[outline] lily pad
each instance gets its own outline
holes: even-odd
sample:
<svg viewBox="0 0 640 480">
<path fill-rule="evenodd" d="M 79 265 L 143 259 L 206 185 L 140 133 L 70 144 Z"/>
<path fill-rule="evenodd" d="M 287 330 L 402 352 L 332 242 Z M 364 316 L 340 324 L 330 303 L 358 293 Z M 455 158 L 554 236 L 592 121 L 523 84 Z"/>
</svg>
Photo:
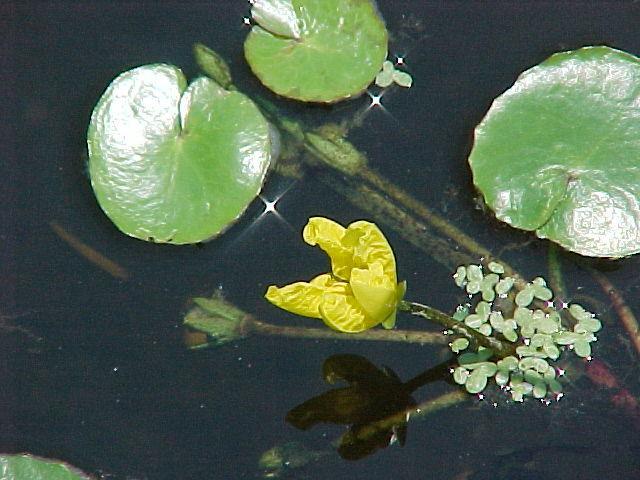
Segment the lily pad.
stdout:
<svg viewBox="0 0 640 480">
<path fill-rule="evenodd" d="M 238 218 L 259 192 L 271 160 L 272 137 L 269 125 L 253 102 L 240 92 L 226 90 L 209 78 L 198 78 L 189 85 L 179 68 L 165 64 L 154 64 L 139 67 L 120 74 L 109 86 L 94 109 L 88 131 L 89 171 L 94 192 L 102 209 L 122 232 L 140 239 L 178 244 L 193 243 L 210 239 L 223 231 Z"/>
<path fill-rule="evenodd" d="M 387 54 L 388 37 L 385 25 L 373 1 L 367 0 L 255 0 L 252 10 L 252 17 L 256 23 L 245 41 L 245 56 L 251 68 L 265 86 L 282 96 L 309 102 L 333 102 L 354 96 L 363 92 L 380 71 Z"/>
<path fill-rule="evenodd" d="M 533 231 L 541 238 L 547 238 L 570 250 L 586 256 L 603 257 L 620 257 L 640 252 L 640 60 L 634 56 L 611 48 L 600 46 L 555 54 L 542 63 L 523 73 L 513 86 L 495 100 L 485 117 L 475 130 L 475 142 L 469 158 L 475 184 L 499 219 L 521 229 Z"/>
<path fill-rule="evenodd" d="M 13 455 L 0 455 L 0 479 L 6 480 L 88 480 L 89 477 L 65 463 L 57 460 L 52 460 L 41 458 L 26 454 L 15 454 Z"/>
</svg>

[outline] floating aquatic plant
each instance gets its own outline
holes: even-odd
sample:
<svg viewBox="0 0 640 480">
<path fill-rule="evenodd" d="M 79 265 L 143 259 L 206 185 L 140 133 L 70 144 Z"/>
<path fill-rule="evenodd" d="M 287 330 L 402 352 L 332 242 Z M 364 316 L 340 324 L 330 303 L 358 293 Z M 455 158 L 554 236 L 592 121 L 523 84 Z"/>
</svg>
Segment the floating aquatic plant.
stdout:
<svg viewBox="0 0 640 480">
<path fill-rule="evenodd" d="M 245 57 L 252 70 L 265 86 L 282 96 L 309 102 L 333 102 L 352 97 L 362 93 L 380 70 L 387 55 L 388 36 L 385 26 L 373 1 L 367 0 L 255 0 L 252 9 L 252 18 L 255 23 L 245 42 Z"/>
<path fill-rule="evenodd" d="M 640 252 L 640 107 L 637 90 L 640 83 L 640 58 L 608 47 L 599 46 L 558 53 L 522 74 L 511 88 L 497 98 L 475 131 L 474 145 L 469 158 L 475 184 L 498 219 L 525 230 L 535 231 L 537 237 L 550 239 L 565 248 L 583 255 L 599 257 L 620 257 Z"/>
<path fill-rule="evenodd" d="M 90 477 L 62 461 L 42 458 L 27 454 L 14 454 L 12 455 L 0 455 L 0 478 L 8 480 L 88 480 Z"/>
<path fill-rule="evenodd" d="M 375 82 L 376 85 L 382 88 L 388 87 L 394 83 L 399 86 L 407 88 L 411 87 L 413 83 L 413 79 L 409 73 L 396 69 L 392 62 L 388 60 L 384 60 L 382 67 L 382 70 L 376 75 Z"/>
<path fill-rule="evenodd" d="M 571 350 L 580 357 L 589 358 L 591 354 L 591 343 L 596 340 L 595 334 L 601 327 L 600 321 L 578 304 L 567 304 L 553 300 L 553 293 L 541 276 L 519 289 L 514 289 L 515 279 L 505 274 L 505 267 L 497 262 L 489 262 L 486 273 L 481 265 L 459 266 L 453 276 L 456 285 L 465 289 L 470 297 L 480 297 L 472 312 L 469 305 L 459 306 L 452 317 L 429 306 L 403 300 L 406 285 L 397 283 L 395 261 L 391 248 L 379 229 L 371 222 L 357 221 L 346 228 L 326 218 L 316 217 L 310 219 L 303 233 L 304 240 L 311 245 L 318 245 L 331 257 L 332 273 L 320 275 L 310 282 L 299 282 L 279 288 L 270 285 L 265 296 L 271 303 L 293 313 L 321 319 L 334 330 L 350 333 L 361 332 L 381 324 L 388 328 L 395 324 L 396 309 L 432 320 L 445 327 L 447 333 L 455 337 L 450 343 L 451 350 L 457 354 L 458 366 L 451 370 L 455 382 L 464 386 L 469 393 L 480 393 L 486 388 L 490 379 L 509 392 L 514 400 L 521 401 L 527 394 L 539 399 L 560 398 L 562 390 L 554 363 L 564 350 Z"/>
<path fill-rule="evenodd" d="M 164 64 L 152 64 L 139 67 L 120 74 L 109 86 L 94 109 L 87 135 L 89 154 L 89 171 L 94 192 L 102 209 L 121 231 L 139 239 L 178 244 L 193 243 L 210 239 L 223 231 L 239 217 L 260 190 L 271 160 L 275 141 L 274 132 L 254 103 L 242 93 L 228 90 L 210 78 L 200 77 L 188 85 L 185 77 L 177 67 Z"/>
<path fill-rule="evenodd" d="M 558 370 L 553 364 L 560 356 L 563 350 L 571 350 L 580 357 L 589 358 L 591 354 L 591 343 L 596 340 L 595 333 L 601 329 L 601 321 L 577 303 L 569 304 L 553 299 L 553 294 L 542 277 L 536 278 L 519 291 L 513 291 L 514 279 L 503 275 L 504 269 L 499 263 L 491 262 L 486 273 L 480 265 L 460 266 L 453 276 L 456 285 L 466 290 L 470 297 L 481 297 L 472 313 L 469 306 L 459 306 L 453 318 L 486 336 L 498 334 L 516 345 L 515 354 L 495 359 L 493 350 L 480 346 L 472 349 L 467 338 L 457 338 L 450 343 L 451 350 L 458 355 L 458 366 L 452 370 L 454 380 L 465 387 L 469 393 L 478 393 L 485 389 L 489 380 L 493 378 L 496 384 L 509 392 L 514 400 L 521 401 L 528 395 L 540 399 L 557 398 L 561 397 L 562 387 L 558 379 Z"/>
</svg>

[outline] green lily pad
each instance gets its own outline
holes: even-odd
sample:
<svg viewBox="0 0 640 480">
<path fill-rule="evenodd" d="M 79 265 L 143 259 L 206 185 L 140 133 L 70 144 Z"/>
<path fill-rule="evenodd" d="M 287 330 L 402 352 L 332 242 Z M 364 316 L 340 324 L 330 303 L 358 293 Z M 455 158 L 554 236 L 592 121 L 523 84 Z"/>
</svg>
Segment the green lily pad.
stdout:
<svg viewBox="0 0 640 480">
<path fill-rule="evenodd" d="M 640 252 L 640 60 L 632 55 L 606 47 L 598 46 L 555 54 L 542 63 L 523 73 L 511 88 L 496 99 L 485 117 L 475 130 L 475 142 L 469 158 L 475 184 L 499 219 L 515 227 L 536 232 L 540 238 L 547 238 L 570 250 L 586 256 L 605 257 L 620 257 Z"/>
<path fill-rule="evenodd" d="M 90 478 L 78 470 L 60 461 L 41 458 L 26 454 L 17 454 L 13 455 L 0 455 L 0 478 L 3 480 L 86 480 Z"/>
<path fill-rule="evenodd" d="M 257 24 L 253 27 L 245 42 L 245 56 L 251 68 L 265 86 L 282 96 L 309 102 L 333 102 L 361 94 L 378 74 L 387 55 L 388 35 L 384 24 L 373 2 L 369 0 L 255 0 L 252 10 L 252 17 Z"/>
<path fill-rule="evenodd" d="M 110 84 L 94 109 L 88 131 L 89 171 L 94 192 L 102 209 L 122 232 L 140 239 L 179 244 L 193 243 L 210 239 L 223 231 L 238 218 L 259 192 L 271 160 L 272 137 L 269 125 L 253 102 L 240 92 L 226 90 L 209 78 L 198 78 L 189 85 L 181 71 L 175 65 L 153 64 L 136 68 L 121 74 Z"/>
</svg>

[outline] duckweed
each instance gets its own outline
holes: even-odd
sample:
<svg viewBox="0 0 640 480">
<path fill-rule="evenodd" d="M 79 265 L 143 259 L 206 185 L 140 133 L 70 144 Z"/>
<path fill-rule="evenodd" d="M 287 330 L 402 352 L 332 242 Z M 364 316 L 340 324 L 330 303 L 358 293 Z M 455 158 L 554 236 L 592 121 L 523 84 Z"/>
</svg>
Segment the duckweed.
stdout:
<svg viewBox="0 0 640 480">
<path fill-rule="evenodd" d="M 561 397 L 562 386 L 552 363 L 559 358 L 563 351 L 573 351 L 577 356 L 585 358 L 591 355 L 591 343 L 596 340 L 594 333 L 600 330 L 603 324 L 594 315 L 578 304 L 567 305 L 562 302 L 553 302 L 553 294 L 543 277 L 537 277 L 513 295 L 515 281 L 512 277 L 504 276 L 504 267 L 495 261 L 487 265 L 488 273 L 484 274 L 481 265 L 459 266 L 453 277 L 456 285 L 466 290 L 471 298 L 479 294 L 481 298 L 473 309 L 469 304 L 457 308 L 453 316 L 457 320 L 487 336 L 497 333 L 515 345 L 515 356 L 496 358 L 491 350 L 475 345 L 465 338 L 456 338 L 450 344 L 452 351 L 458 355 L 458 367 L 453 370 L 454 381 L 473 394 L 481 393 L 487 386 L 490 379 L 510 394 L 512 400 L 520 402 L 527 396 L 542 400 Z M 563 324 L 563 318 L 554 305 L 563 305 L 573 319 L 572 328 Z M 493 305 L 496 295 L 501 298 L 500 304 Z"/>
</svg>

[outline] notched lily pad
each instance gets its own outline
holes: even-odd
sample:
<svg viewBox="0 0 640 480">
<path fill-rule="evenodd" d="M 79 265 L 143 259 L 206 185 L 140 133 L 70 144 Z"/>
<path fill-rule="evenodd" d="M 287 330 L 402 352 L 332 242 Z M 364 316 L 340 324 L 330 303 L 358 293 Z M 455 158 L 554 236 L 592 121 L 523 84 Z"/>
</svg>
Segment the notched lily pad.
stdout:
<svg viewBox="0 0 640 480">
<path fill-rule="evenodd" d="M 387 55 L 388 35 L 384 24 L 373 2 L 369 0 L 255 0 L 252 10 L 252 18 L 256 23 L 245 41 L 245 56 L 251 68 L 265 86 L 282 96 L 309 102 L 333 102 L 361 94 L 378 74 Z"/>
<path fill-rule="evenodd" d="M 41 458 L 26 454 L 14 454 L 10 455 L 0 455 L 0 479 L 6 480 L 89 480 L 89 477 L 78 470 L 61 461 Z"/>
<path fill-rule="evenodd" d="M 519 228 L 534 231 L 541 238 L 547 238 L 570 250 L 586 256 L 605 257 L 620 257 L 640 252 L 640 60 L 635 56 L 607 47 L 600 46 L 559 53 L 522 74 L 513 86 L 495 100 L 485 117 L 475 130 L 475 142 L 469 159 L 475 184 L 499 219 Z"/>
<path fill-rule="evenodd" d="M 271 160 L 272 133 L 267 122 L 253 102 L 241 93 L 226 90 L 210 78 L 198 78 L 189 85 L 181 71 L 176 66 L 153 63 L 120 74 L 109 86 L 94 109 L 88 131 L 89 169 L 92 186 L 100 206 L 121 231 L 136 238 L 178 244 L 193 243 L 210 239 L 223 231 L 237 219 L 259 192 Z"/>
</svg>

